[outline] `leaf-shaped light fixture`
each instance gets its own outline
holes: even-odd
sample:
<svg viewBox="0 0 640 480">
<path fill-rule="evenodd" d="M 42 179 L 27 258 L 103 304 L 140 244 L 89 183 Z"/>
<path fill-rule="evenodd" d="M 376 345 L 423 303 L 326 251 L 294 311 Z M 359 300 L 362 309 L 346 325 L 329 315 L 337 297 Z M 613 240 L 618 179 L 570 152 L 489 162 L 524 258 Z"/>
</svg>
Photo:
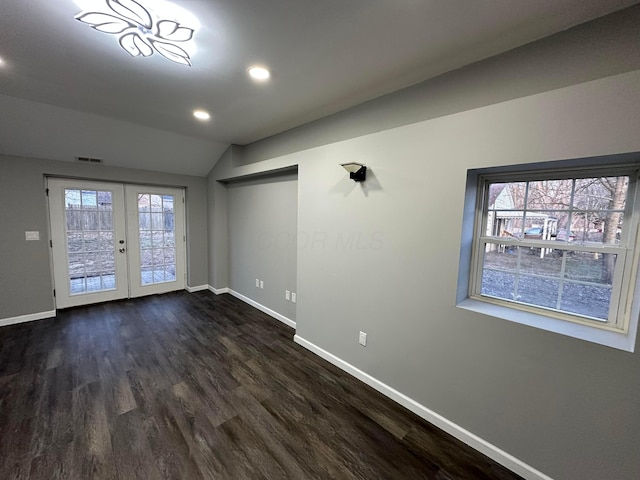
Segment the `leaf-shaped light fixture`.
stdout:
<svg viewBox="0 0 640 480">
<path fill-rule="evenodd" d="M 119 40 L 120 46 L 132 56 L 140 56 L 147 57 L 153 54 L 154 50 L 135 33 L 128 33 L 122 36 L 121 36 Z"/>
<path fill-rule="evenodd" d="M 77 20 L 88 25 L 97 31 L 118 36 L 118 44 L 133 57 L 141 56 L 146 57 L 152 56 L 154 52 L 175 63 L 183 65 L 191 66 L 191 59 L 186 47 L 193 38 L 194 28 L 185 26 L 174 20 L 162 18 L 137 0 L 106 0 L 105 4 L 110 10 L 109 12 L 89 11 L 84 11 L 75 16 Z"/>
<path fill-rule="evenodd" d="M 187 65 L 191 65 L 189 56 L 187 52 L 178 46 L 171 43 L 150 39 L 151 44 L 159 54 L 172 61 L 178 63 Z"/>
<path fill-rule="evenodd" d="M 193 36 L 194 31 L 190 28 L 180 26 L 177 22 L 168 20 L 162 20 L 157 23 L 158 31 L 158 36 L 166 40 L 180 42 L 189 41 Z"/>
<path fill-rule="evenodd" d="M 152 20 L 150 12 L 140 4 L 134 0 L 107 0 L 107 5 L 115 12 L 119 14 L 123 17 L 132 20 L 141 26 L 151 30 L 152 24 Z"/>
</svg>

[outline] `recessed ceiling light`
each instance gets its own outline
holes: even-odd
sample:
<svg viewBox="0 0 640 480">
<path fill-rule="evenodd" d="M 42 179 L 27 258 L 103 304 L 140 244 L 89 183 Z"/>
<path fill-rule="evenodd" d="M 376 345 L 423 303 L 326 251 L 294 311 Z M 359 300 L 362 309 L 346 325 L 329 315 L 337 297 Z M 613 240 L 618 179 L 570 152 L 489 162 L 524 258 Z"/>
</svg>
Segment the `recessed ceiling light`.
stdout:
<svg viewBox="0 0 640 480">
<path fill-rule="evenodd" d="M 5 65 L 5 62 L 1 56 L 0 59 L 0 67 Z"/>
<path fill-rule="evenodd" d="M 249 75 L 253 78 L 257 80 L 266 80 L 270 78 L 270 74 L 269 70 L 263 67 L 257 66 L 253 66 L 248 69 L 248 71 Z"/>
<path fill-rule="evenodd" d="M 194 117 L 200 120 L 205 121 L 210 119 L 210 114 L 207 112 L 203 110 L 195 110 L 193 113 Z"/>
</svg>

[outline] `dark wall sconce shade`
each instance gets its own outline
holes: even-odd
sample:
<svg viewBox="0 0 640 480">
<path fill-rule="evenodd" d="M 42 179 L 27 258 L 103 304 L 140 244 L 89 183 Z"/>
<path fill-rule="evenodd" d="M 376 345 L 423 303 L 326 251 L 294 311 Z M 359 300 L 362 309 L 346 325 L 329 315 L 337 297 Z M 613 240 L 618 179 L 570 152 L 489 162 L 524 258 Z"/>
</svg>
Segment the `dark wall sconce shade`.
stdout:
<svg viewBox="0 0 640 480">
<path fill-rule="evenodd" d="M 340 165 L 349 172 L 351 179 L 357 182 L 361 182 L 366 179 L 366 175 L 367 167 L 362 164 L 354 162 L 349 163 L 345 163 Z"/>
</svg>

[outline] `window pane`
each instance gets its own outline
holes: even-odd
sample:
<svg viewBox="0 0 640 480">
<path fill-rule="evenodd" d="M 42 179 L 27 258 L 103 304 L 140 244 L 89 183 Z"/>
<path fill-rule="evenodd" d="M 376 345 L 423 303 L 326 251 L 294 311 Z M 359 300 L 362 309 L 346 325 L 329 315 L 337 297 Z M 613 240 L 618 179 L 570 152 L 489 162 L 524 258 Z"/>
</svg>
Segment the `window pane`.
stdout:
<svg viewBox="0 0 640 480">
<path fill-rule="evenodd" d="M 98 209 L 104 211 L 108 210 L 112 210 L 112 192 L 106 191 L 98 191 Z"/>
<path fill-rule="evenodd" d="M 162 247 L 164 243 L 163 236 L 164 231 L 153 231 L 152 234 L 152 245 L 155 247 Z"/>
<path fill-rule="evenodd" d="M 83 251 L 83 233 L 67 233 L 67 237 L 68 253 L 77 253 Z"/>
<path fill-rule="evenodd" d="M 115 275 L 115 271 L 111 271 L 113 272 L 104 272 L 102 275 L 102 288 L 105 289 L 115 289 L 116 287 Z"/>
<path fill-rule="evenodd" d="M 164 251 L 164 260 L 165 264 L 174 264 L 175 262 L 175 249 L 173 248 L 165 248 Z"/>
<path fill-rule="evenodd" d="M 175 246 L 175 236 L 173 231 L 166 231 L 164 235 L 164 246 L 167 247 L 171 247 Z"/>
<path fill-rule="evenodd" d="M 518 266 L 519 247 L 503 245 L 486 244 L 486 249 L 484 257 L 481 294 L 492 296 L 509 300 L 515 300 L 515 294 L 516 274 Z"/>
<path fill-rule="evenodd" d="M 576 251 L 507 245 L 499 245 L 486 243 L 484 247 L 481 294 L 507 300 L 556 310 L 562 312 L 606 320 L 611 302 L 611 293 L 617 255 L 609 253 Z"/>
<path fill-rule="evenodd" d="M 82 190 L 81 197 L 82 195 L 82 205 L 84 209 L 91 208 L 97 208 L 97 191 L 90 191 Z"/>
<path fill-rule="evenodd" d="M 519 271 L 521 274 L 542 276 L 543 277 L 559 278 L 561 273 L 562 261 L 562 251 L 556 250 L 536 248 L 520 247 L 520 267 Z"/>
<path fill-rule="evenodd" d="M 164 256 L 163 249 L 153 249 L 153 263 L 156 265 L 160 265 L 164 264 Z"/>
<path fill-rule="evenodd" d="M 69 254 L 68 257 L 69 264 L 68 267 L 68 271 L 71 278 L 79 277 L 84 276 L 85 268 L 85 259 L 83 253 L 76 254 Z"/>
<path fill-rule="evenodd" d="M 164 212 L 169 213 L 173 213 L 174 209 L 174 197 L 171 195 L 164 195 L 163 198 L 163 208 Z"/>
<path fill-rule="evenodd" d="M 113 236 L 113 232 L 99 232 L 99 250 L 104 251 L 115 251 L 115 245 Z"/>
<path fill-rule="evenodd" d="M 624 210 L 629 180 L 629 176 L 623 176 L 619 177 L 600 177 L 576 179 L 576 188 L 574 202 L 574 208 L 580 210 Z"/>
<path fill-rule="evenodd" d="M 115 252 L 111 251 L 111 252 L 101 252 L 102 270 L 104 272 L 109 272 L 115 270 Z M 105 274 L 107 273 L 102 273 Z"/>
<path fill-rule="evenodd" d="M 153 272 L 153 282 L 156 283 L 165 282 L 164 269 L 162 268 L 159 269 L 154 269 Z"/>
<path fill-rule="evenodd" d="M 143 249 L 150 248 L 151 246 L 151 232 L 149 231 L 141 231 L 140 233 L 139 231 L 140 248 Z"/>
<path fill-rule="evenodd" d="M 139 213 L 139 229 L 142 230 L 150 230 L 151 228 L 151 220 L 150 213 L 141 213 L 143 212 Z"/>
<path fill-rule="evenodd" d="M 486 244 L 483 266 L 482 294 L 519 302 L 550 308 L 556 308 L 559 296 L 560 279 L 562 270 L 562 254 L 556 250 L 502 245 Z"/>
<path fill-rule="evenodd" d="M 151 224 L 153 230 L 160 230 L 164 229 L 164 221 L 163 214 L 160 212 L 155 212 L 151 214 L 152 220 Z"/>
<path fill-rule="evenodd" d="M 72 277 L 70 279 L 70 292 L 71 294 L 75 294 L 84 293 L 86 290 L 85 279 L 84 275 L 83 277 L 76 278 Z"/>
<path fill-rule="evenodd" d="M 611 285 L 613 281 L 613 277 L 617 255 L 613 254 L 606 254 L 595 252 L 567 252 L 565 278 L 569 280 L 607 285 Z"/>
<path fill-rule="evenodd" d="M 529 186 L 526 205 L 528 210 L 566 210 L 570 208 L 572 194 L 573 180 L 546 180 L 529 182 Z"/>
<path fill-rule="evenodd" d="M 98 225 L 99 225 L 98 220 L 98 211 L 89 211 L 85 210 L 83 213 L 83 230 L 99 230 Z"/>
<path fill-rule="evenodd" d="M 160 195 L 150 195 L 151 209 L 152 212 L 162 212 L 162 196 Z"/>
<path fill-rule="evenodd" d="M 113 230 L 112 217 L 112 212 L 108 211 L 103 211 L 101 212 L 100 213 L 100 230 L 104 230 L 108 231 Z"/>
<path fill-rule="evenodd" d="M 147 194 L 139 194 L 138 197 L 138 208 L 139 212 L 149 212 L 150 210 L 150 196 Z"/>
<path fill-rule="evenodd" d="M 165 271 L 166 281 L 175 281 L 176 279 L 175 270 L 175 266 L 171 265 L 165 267 Z"/>
<path fill-rule="evenodd" d="M 65 204 L 67 208 L 75 208 L 79 209 L 81 205 L 81 197 L 80 190 L 65 189 Z"/>
<path fill-rule="evenodd" d="M 162 227 L 166 230 L 174 230 L 174 214 L 172 213 L 166 213 L 164 216 L 164 227 Z"/>
<path fill-rule="evenodd" d="M 525 303 L 532 305 L 549 308 L 556 309 L 558 305 L 560 281 L 549 278 L 536 277 L 524 275 L 519 278 L 517 289 L 516 300 Z"/>
<path fill-rule="evenodd" d="M 141 285 L 148 285 L 153 283 L 153 270 L 149 268 L 144 268 L 142 269 L 141 270 Z"/>
<path fill-rule="evenodd" d="M 99 274 L 102 268 L 102 263 L 100 254 L 96 253 L 90 254 L 85 254 L 85 267 L 88 276 Z"/>
<path fill-rule="evenodd" d="M 582 244 L 613 245 L 620 245 L 624 217 L 623 212 L 585 211 L 583 212 L 574 212 L 574 216 L 573 227 L 569 235 L 570 241 L 575 241 Z M 562 229 L 558 236 L 563 238 L 563 242 L 566 235 L 566 229 Z"/>
<path fill-rule="evenodd" d="M 142 250 L 141 251 L 141 256 L 140 261 L 143 268 L 147 267 L 151 267 L 153 264 L 153 259 L 152 250 L 150 249 L 144 249 Z"/>
<path fill-rule="evenodd" d="M 99 250 L 100 246 L 99 242 L 100 234 L 97 232 L 84 232 L 84 252 L 95 252 Z"/>
<path fill-rule="evenodd" d="M 509 210 L 522 210 L 524 207 L 524 202 L 526 187 L 526 182 L 512 182 L 508 183 L 493 183 L 489 185 L 489 197 L 488 201 L 489 209 L 500 210 L 508 209 Z"/>
<path fill-rule="evenodd" d="M 566 282 L 564 285 L 561 306 L 561 310 L 567 312 L 597 318 L 603 320 L 607 320 L 611 298 L 611 287 L 607 286 L 588 285 Z"/>
<path fill-rule="evenodd" d="M 74 210 L 73 207 L 68 207 L 65 213 L 67 227 L 67 231 L 80 231 L 83 229 L 82 222 L 82 211 L 78 209 L 79 210 Z"/>
</svg>

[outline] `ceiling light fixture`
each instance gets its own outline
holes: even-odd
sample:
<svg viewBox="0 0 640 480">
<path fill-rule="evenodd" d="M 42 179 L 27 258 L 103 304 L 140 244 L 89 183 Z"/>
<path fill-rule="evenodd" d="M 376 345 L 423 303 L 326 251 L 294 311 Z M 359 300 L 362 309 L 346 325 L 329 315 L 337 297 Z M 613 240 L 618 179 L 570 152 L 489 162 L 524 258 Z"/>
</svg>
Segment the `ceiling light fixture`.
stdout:
<svg viewBox="0 0 640 480">
<path fill-rule="evenodd" d="M 210 114 L 207 112 L 203 110 L 195 110 L 193 113 L 194 117 L 198 119 L 199 120 L 205 121 L 210 119 Z"/>
<path fill-rule="evenodd" d="M 195 50 L 191 41 L 196 28 L 195 21 L 188 27 L 175 20 L 180 13 L 180 9 L 175 7 L 171 10 L 172 14 L 167 19 L 167 1 L 161 4 L 155 3 L 165 8 L 151 9 L 134 0 L 106 0 L 99 4 L 108 6 L 109 12 L 85 9 L 74 18 L 98 31 L 117 36 L 120 46 L 133 57 L 139 56 L 149 57 L 156 53 L 175 63 L 191 66 L 191 56 Z M 145 3 L 149 3 L 153 0 L 146 0 Z M 189 20 L 194 17 L 189 14 Z"/>
<path fill-rule="evenodd" d="M 257 66 L 253 66 L 248 69 L 248 71 L 249 75 L 254 79 L 263 81 L 268 79 L 270 78 L 270 74 L 269 70 L 263 67 Z"/>
</svg>

